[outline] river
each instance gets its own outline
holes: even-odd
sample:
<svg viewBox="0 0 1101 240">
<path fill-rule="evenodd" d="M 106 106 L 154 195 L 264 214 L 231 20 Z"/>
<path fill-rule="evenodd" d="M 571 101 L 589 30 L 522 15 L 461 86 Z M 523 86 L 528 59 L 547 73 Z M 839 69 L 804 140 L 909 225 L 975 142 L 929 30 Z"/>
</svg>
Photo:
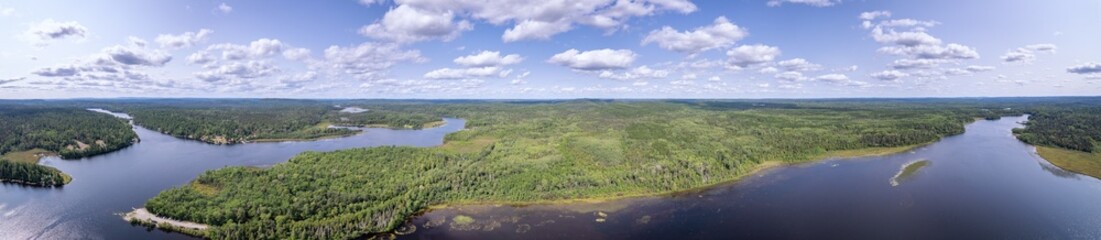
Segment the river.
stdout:
<svg viewBox="0 0 1101 240">
<path fill-rule="evenodd" d="M 415 232 L 399 237 L 409 239 L 953 239 L 1101 239 L 1101 183 L 1098 179 L 1066 171 L 1052 165 L 1037 155 L 1034 148 L 1017 140 L 1010 132 L 1028 118 L 1021 116 L 991 121 L 981 120 L 966 126 L 966 132 L 908 152 L 886 156 L 828 160 L 776 168 L 758 173 L 736 182 L 700 190 L 663 196 L 620 200 L 602 203 L 522 206 L 465 206 L 433 210 L 411 220 L 405 227 L 415 226 Z M 922 161 L 922 167 L 911 174 L 900 174 L 901 166 Z"/>
<path fill-rule="evenodd" d="M 430 147 L 442 144 L 445 135 L 462 129 L 466 123 L 462 119 L 445 118 L 446 124 L 439 127 L 420 130 L 397 130 L 374 128 L 365 128 L 363 133 L 348 137 L 313 141 L 214 145 L 197 141 L 180 139 L 137 126 L 133 128 L 142 141 L 129 147 L 110 153 L 77 160 L 63 160 L 56 157 L 43 158 L 40 163 L 55 167 L 72 176 L 74 181 L 60 188 L 40 188 L 9 184 L 0 184 L 0 239 L 194 239 L 182 234 L 165 232 L 132 225 L 117 215 L 143 206 L 145 202 L 163 190 L 185 184 L 203 172 L 228 166 L 270 166 L 287 160 L 296 154 L 306 151 L 329 151 L 352 148 L 389 145 Z M 117 117 L 130 118 L 124 114 L 108 113 Z"/>
</svg>

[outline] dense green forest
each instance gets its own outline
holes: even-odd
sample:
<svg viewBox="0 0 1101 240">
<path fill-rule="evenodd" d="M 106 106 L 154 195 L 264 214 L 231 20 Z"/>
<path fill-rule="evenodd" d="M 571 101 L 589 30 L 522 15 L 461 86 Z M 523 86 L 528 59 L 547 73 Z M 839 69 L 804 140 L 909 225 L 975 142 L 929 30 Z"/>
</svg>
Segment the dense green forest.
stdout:
<svg viewBox="0 0 1101 240">
<path fill-rule="evenodd" d="M 28 185 L 49 187 L 50 186 L 62 186 L 72 180 L 69 176 L 54 168 L 31 163 L 0 160 L 0 182 L 9 182 Z"/>
<path fill-rule="evenodd" d="M 321 153 L 309 152 L 267 169 L 234 167 L 206 172 L 188 185 L 164 191 L 145 204 L 150 211 L 160 215 L 213 225 L 206 236 L 221 239 L 286 238 L 354 238 L 368 233 L 388 231 L 402 223 L 409 216 L 431 205 L 485 202 L 524 203 L 583 198 L 601 198 L 645 195 L 694 188 L 736 179 L 768 163 L 782 162 L 791 163 L 818 159 L 834 151 L 915 145 L 932 142 L 944 136 L 962 133 L 964 124 L 989 115 L 1020 114 L 1012 110 L 955 105 L 929 108 L 905 103 L 787 103 L 751 104 L 735 102 L 679 101 L 618 102 L 581 100 L 577 101 L 540 103 L 461 103 L 412 105 L 404 110 L 425 114 L 466 118 L 468 130 L 447 135 L 445 145 L 433 148 L 381 147 Z"/>
<path fill-rule="evenodd" d="M 65 175 L 53 168 L 35 164 L 38 156 L 34 154 L 17 154 L 21 152 L 47 152 L 59 155 L 63 158 L 80 158 L 105 153 L 126 147 L 136 141 L 137 137 L 125 121 L 108 115 L 77 108 L 44 107 L 15 104 L 0 104 L 0 156 L 0 180 L 32 185 L 49 186 L 61 185 L 67 182 L 62 180 Z M 26 159 L 15 159 L 15 156 L 21 156 Z"/>
<path fill-rule="evenodd" d="M 80 158 L 109 152 L 129 146 L 138 138 L 126 121 L 105 114 L 92 112 L 84 109 L 68 108 L 39 107 L 0 105 L 0 154 L 15 151 L 21 151 L 39 148 L 47 150 L 58 154 L 64 158 Z"/>
<path fill-rule="evenodd" d="M 1037 111 L 1030 116 L 1030 121 L 1026 123 L 1027 128 L 1015 130 L 1019 139 L 1030 144 L 1050 146 L 1085 152 L 1094 152 L 1098 150 L 1097 144 L 1101 141 L 1101 106 L 1091 108 L 1055 109 L 1045 109 Z"/>
<path fill-rule="evenodd" d="M 396 107 L 387 105 L 370 108 L 367 112 L 356 113 L 340 112 L 341 108 L 327 102 L 318 101 L 270 100 L 257 101 L 229 101 L 139 104 L 116 104 L 114 108 L 119 108 L 133 116 L 136 124 L 178 137 L 198 140 L 211 143 L 226 144 L 257 141 L 305 140 L 354 134 L 359 130 L 340 128 L 329 128 L 330 125 L 359 127 L 368 126 L 382 126 L 396 128 L 421 128 L 440 119 L 426 114 L 401 113 L 386 109 Z"/>
</svg>

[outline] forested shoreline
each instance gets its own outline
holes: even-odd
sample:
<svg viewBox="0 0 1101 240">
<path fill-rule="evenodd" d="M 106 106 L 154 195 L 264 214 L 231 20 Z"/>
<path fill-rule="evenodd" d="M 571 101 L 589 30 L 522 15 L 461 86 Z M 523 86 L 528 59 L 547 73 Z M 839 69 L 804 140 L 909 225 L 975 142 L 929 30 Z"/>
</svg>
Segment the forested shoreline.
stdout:
<svg viewBox="0 0 1101 240">
<path fill-rule="evenodd" d="M 55 154 L 66 159 L 82 158 L 110 152 L 129 146 L 137 141 L 137 137 L 127 122 L 105 114 L 91 112 L 83 109 L 66 107 L 47 107 L 17 104 L 0 104 L 0 159 L 0 181 L 39 186 L 60 186 L 69 182 L 69 177 L 55 168 L 36 164 L 38 158 L 43 154 Z"/>
<path fill-rule="evenodd" d="M 467 130 L 448 135 L 444 146 L 432 148 L 384 147 L 303 154 L 267 169 L 236 167 L 209 171 L 188 185 L 164 191 L 145 204 L 149 211 L 163 216 L 211 225 L 206 238 L 353 238 L 372 233 L 392 230 L 413 214 L 431 205 L 470 202 L 497 202 L 516 203 L 642 195 L 689 189 L 739 178 L 768 163 L 794 163 L 814 160 L 831 152 L 872 148 L 905 146 L 932 142 L 942 137 L 962 133 L 966 123 L 993 115 L 1019 115 L 1019 111 L 1000 108 L 979 108 L 972 105 L 933 105 L 857 103 L 798 103 L 795 108 L 784 103 L 766 104 L 695 101 L 664 102 L 660 101 L 626 102 L 581 100 L 547 103 L 428 104 L 406 110 L 467 119 Z"/>
<path fill-rule="evenodd" d="M 490 101 L 211 99 L 185 100 L 89 100 L 0 102 L 0 124 L 0 153 L 41 149 L 69 158 L 114 151 L 137 140 L 126 121 L 83 109 L 97 107 L 130 114 L 138 125 L 183 138 L 226 144 L 270 140 L 312 139 L 355 134 L 353 130 L 333 128 L 329 125 L 422 128 L 447 117 L 467 118 L 466 130 L 447 135 L 443 146 L 428 148 L 380 147 L 320 153 L 307 152 L 269 168 L 233 167 L 208 171 L 189 184 L 162 192 L 145 203 L 150 212 L 166 217 L 211 225 L 203 236 L 213 238 L 353 238 L 394 229 L 413 214 L 431 205 L 473 203 L 527 203 L 588 198 L 613 198 L 680 191 L 738 179 L 763 166 L 811 161 L 836 153 L 895 148 L 933 142 L 945 136 L 963 133 L 964 125 L 977 119 L 994 119 L 1010 115 L 1031 114 L 1031 120 L 1014 132 L 1021 141 L 1039 146 L 1040 154 L 1062 168 L 1101 177 L 1101 162 L 1097 145 L 1101 131 L 1101 98 L 982 98 L 968 99 L 679 100 L 600 100 Z M 0 164 L 0 178 L 19 179 L 12 182 L 36 181 L 48 186 L 68 179 L 56 169 L 35 164 Z M 344 107 L 357 107 L 366 111 L 342 112 Z"/>
</svg>

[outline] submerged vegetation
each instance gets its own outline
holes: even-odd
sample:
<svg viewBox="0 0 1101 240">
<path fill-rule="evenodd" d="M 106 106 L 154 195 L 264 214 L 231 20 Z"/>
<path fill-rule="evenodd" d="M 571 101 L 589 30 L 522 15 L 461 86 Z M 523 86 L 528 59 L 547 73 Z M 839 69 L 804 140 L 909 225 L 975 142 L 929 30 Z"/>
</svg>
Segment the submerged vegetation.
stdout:
<svg viewBox="0 0 1101 240">
<path fill-rule="evenodd" d="M 899 171 L 895 176 L 891 178 L 890 182 L 892 186 L 898 186 L 902 182 L 907 180 L 919 172 L 918 171 L 931 164 L 930 160 L 926 160 L 918 160 L 912 161 L 902 165 L 901 169 Z"/>
<path fill-rule="evenodd" d="M 69 176 L 52 167 L 37 165 L 38 159 L 45 155 L 58 155 L 63 158 L 80 158 L 109 152 L 126 147 L 136 141 L 137 137 L 126 122 L 106 114 L 97 113 L 77 108 L 46 107 L 17 104 L 0 104 L 0 181 L 39 186 L 59 186 L 70 182 Z"/>
</svg>

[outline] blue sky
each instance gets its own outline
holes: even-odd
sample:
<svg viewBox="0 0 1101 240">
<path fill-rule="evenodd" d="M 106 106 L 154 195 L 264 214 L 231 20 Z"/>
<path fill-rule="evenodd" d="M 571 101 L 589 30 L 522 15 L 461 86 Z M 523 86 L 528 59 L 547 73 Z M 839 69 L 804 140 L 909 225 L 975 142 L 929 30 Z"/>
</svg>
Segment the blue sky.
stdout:
<svg viewBox="0 0 1101 240">
<path fill-rule="evenodd" d="M 1101 1 L 943 1 L 748 0 L 732 1 L 644 0 L 487 0 L 173 1 L 26 1 L 0 0 L 0 93 L 0 98 L 148 97 L 416 98 L 766 98 L 1024 96 L 1099 95 L 1101 86 Z"/>
</svg>

